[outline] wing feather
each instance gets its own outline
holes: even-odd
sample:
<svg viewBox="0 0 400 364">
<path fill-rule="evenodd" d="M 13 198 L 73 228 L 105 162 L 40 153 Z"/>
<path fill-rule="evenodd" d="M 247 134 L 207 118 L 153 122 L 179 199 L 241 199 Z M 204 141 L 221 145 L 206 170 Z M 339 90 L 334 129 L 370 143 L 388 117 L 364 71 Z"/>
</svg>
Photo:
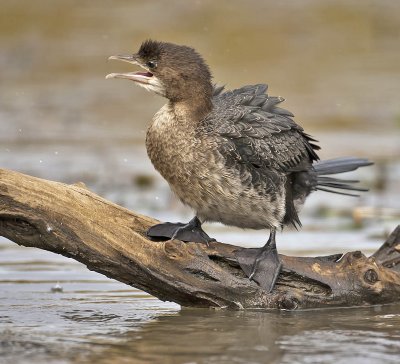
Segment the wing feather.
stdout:
<svg viewBox="0 0 400 364">
<path fill-rule="evenodd" d="M 214 131 L 221 139 L 221 143 L 229 145 L 230 154 L 238 164 L 245 164 L 250 170 L 264 168 L 282 173 L 289 173 L 307 161 L 311 164 L 319 158 L 315 151 L 320 148 L 313 143 L 314 139 L 304 133 L 303 128 L 294 122 L 292 113 L 282 108 L 276 106 L 285 100 L 281 97 L 268 96 L 266 93 L 267 85 L 250 85 L 238 89 L 222 93 L 214 98 L 215 109 L 210 118 L 215 125 Z"/>
</svg>

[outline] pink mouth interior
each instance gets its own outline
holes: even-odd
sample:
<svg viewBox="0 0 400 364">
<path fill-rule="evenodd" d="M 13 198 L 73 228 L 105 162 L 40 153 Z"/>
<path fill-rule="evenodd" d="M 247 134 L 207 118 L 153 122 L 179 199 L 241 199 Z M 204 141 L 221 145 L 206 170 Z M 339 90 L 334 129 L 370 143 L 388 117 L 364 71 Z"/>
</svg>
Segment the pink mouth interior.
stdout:
<svg viewBox="0 0 400 364">
<path fill-rule="evenodd" d="M 152 77 L 153 75 L 152 73 L 148 72 L 136 72 L 137 75 L 139 75 L 147 77 Z"/>
</svg>

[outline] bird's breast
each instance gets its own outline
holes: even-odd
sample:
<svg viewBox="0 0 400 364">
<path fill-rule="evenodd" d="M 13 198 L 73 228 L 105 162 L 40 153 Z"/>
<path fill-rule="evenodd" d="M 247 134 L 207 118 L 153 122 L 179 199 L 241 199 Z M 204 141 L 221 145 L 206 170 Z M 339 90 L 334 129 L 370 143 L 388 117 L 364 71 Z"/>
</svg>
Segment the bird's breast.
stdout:
<svg viewBox="0 0 400 364">
<path fill-rule="evenodd" d="M 218 156 L 217 148 L 214 141 L 211 137 L 198 132 L 195 125 L 191 120 L 177 117 L 168 106 L 164 106 L 155 116 L 148 130 L 146 138 L 146 146 L 149 157 L 155 168 L 166 180 L 173 191 L 183 203 L 197 210 L 199 206 L 208 205 L 215 201 L 215 195 L 223 196 L 227 187 L 226 180 L 230 180 L 224 171 Z"/>
<path fill-rule="evenodd" d="M 153 120 L 147 132 L 146 139 L 146 146 L 148 155 L 154 166 L 167 181 L 172 185 L 188 183 L 193 174 L 199 153 L 200 140 L 195 137 L 195 131 L 192 125 L 188 125 L 189 123 L 179 119 L 171 108 L 167 104 L 158 111 Z"/>
</svg>

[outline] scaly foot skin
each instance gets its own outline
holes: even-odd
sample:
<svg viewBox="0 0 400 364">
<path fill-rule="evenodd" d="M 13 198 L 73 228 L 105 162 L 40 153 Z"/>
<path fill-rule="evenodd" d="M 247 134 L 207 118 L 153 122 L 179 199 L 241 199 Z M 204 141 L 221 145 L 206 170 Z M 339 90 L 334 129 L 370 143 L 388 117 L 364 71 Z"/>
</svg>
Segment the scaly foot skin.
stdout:
<svg viewBox="0 0 400 364">
<path fill-rule="evenodd" d="M 275 231 L 271 231 L 271 235 L 270 238 L 265 246 L 261 248 L 242 249 L 235 252 L 236 257 L 240 266 L 247 276 L 258 284 L 269 293 L 273 290 L 277 279 L 282 268 L 282 265 L 279 259 L 275 242 Z"/>
<path fill-rule="evenodd" d="M 197 217 L 194 217 L 190 222 L 186 224 L 180 223 L 166 223 L 158 224 L 148 229 L 147 236 L 153 240 L 164 240 L 175 239 L 187 242 L 207 243 L 207 246 L 211 242 L 216 240 L 207 235 L 201 227 L 201 223 Z"/>
</svg>

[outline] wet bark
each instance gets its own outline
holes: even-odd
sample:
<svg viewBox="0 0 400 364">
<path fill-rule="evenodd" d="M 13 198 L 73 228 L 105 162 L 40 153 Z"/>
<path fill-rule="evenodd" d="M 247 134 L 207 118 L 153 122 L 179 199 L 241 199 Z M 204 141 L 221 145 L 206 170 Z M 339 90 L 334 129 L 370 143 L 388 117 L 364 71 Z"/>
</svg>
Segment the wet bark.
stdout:
<svg viewBox="0 0 400 364">
<path fill-rule="evenodd" d="M 365 305 L 400 302 L 400 225 L 376 253 L 368 257 L 358 251 L 323 257 L 304 258 L 280 255 L 284 268 L 278 279 L 275 289 L 269 294 L 247 278 L 239 267 L 234 254 L 237 246 L 216 242 L 207 245 L 177 241 L 155 242 L 146 239 L 145 232 L 156 220 L 133 212 L 110 202 L 89 191 L 82 184 L 70 185 L 44 180 L 7 170 L 0 170 L 0 234 L 20 245 L 48 250 L 74 259 L 86 265 L 89 269 L 145 291 L 163 300 L 173 301 L 183 306 L 200 307 L 218 307 L 236 309 L 259 308 L 299 309 L 320 307 Z"/>
</svg>

